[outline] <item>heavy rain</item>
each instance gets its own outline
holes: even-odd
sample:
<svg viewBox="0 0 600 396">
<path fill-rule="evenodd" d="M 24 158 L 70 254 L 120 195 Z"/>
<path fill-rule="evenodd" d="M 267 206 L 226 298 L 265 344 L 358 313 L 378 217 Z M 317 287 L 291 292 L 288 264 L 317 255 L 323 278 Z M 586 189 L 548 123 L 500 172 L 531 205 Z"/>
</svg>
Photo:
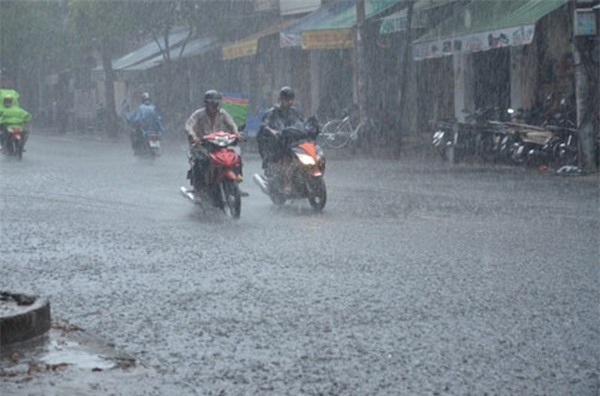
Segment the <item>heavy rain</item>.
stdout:
<svg viewBox="0 0 600 396">
<path fill-rule="evenodd" d="M 599 55 L 600 0 L 263 0 L 113 1 L 87 0 L 23 1 L 0 0 L 0 237 L 0 395 L 597 395 L 600 391 L 600 302 Z M 48 328 L 27 338 L 36 320 L 15 322 L 50 306 Z"/>
</svg>

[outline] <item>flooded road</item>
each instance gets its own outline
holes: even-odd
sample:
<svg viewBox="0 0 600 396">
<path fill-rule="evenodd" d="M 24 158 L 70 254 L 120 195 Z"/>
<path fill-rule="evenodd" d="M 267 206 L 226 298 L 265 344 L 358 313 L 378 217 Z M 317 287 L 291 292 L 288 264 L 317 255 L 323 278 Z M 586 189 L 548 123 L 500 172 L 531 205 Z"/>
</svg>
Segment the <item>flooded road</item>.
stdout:
<svg viewBox="0 0 600 396">
<path fill-rule="evenodd" d="M 323 214 L 314 213 L 306 201 L 277 208 L 251 182 L 251 175 L 261 169 L 258 157 L 253 152 L 244 156 L 245 191 L 240 220 L 229 220 L 216 210 L 201 210 L 180 196 L 179 187 L 187 185 L 186 143 L 165 142 L 162 157 L 154 162 L 133 157 L 127 141 L 109 142 L 66 136 L 33 135 L 22 162 L 0 158 L 1 207 L 0 289 L 49 297 L 53 314 L 98 335 L 135 358 L 154 373 L 140 380 L 119 379 L 111 385 L 90 385 L 90 374 L 61 388 L 61 380 L 47 375 L 22 384 L 0 377 L 0 387 L 15 395 L 47 394 L 192 395 L 378 395 L 423 394 L 434 395 L 497 394 L 596 395 L 599 390 L 598 372 L 600 351 L 599 190 L 598 177 L 563 178 L 518 168 L 487 168 L 465 165 L 450 168 L 438 161 L 352 159 L 329 157 L 326 175 L 329 198 Z"/>
</svg>

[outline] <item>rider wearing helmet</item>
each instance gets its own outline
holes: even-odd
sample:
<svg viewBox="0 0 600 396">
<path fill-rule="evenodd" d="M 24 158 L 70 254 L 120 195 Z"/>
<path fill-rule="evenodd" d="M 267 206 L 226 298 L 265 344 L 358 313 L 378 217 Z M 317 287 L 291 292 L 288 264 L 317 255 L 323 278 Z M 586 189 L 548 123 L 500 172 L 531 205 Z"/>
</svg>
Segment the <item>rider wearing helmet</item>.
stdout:
<svg viewBox="0 0 600 396">
<path fill-rule="evenodd" d="M 267 169 L 269 163 L 278 161 L 281 153 L 279 145 L 274 133 L 280 133 L 284 128 L 289 127 L 299 122 L 303 123 L 304 119 L 300 112 L 294 107 L 295 93 L 293 89 L 288 86 L 283 86 L 279 92 L 278 103 L 267 111 L 262 118 L 257 138 L 259 153 L 263 161 L 262 168 Z"/>
<path fill-rule="evenodd" d="M 134 155 L 140 154 L 142 150 L 142 146 L 145 136 L 150 133 L 157 133 L 160 139 L 163 137 L 164 131 L 161 118 L 154 104 L 152 104 L 149 93 L 143 92 L 141 98 L 142 102 L 137 110 L 127 116 L 128 122 L 135 127 L 135 131 L 132 131 L 131 138 L 132 147 L 134 151 Z"/>
<path fill-rule="evenodd" d="M 190 144 L 199 143 L 201 137 L 209 133 L 219 131 L 223 131 L 231 133 L 237 133 L 237 127 L 231 115 L 221 108 L 222 96 L 218 91 L 212 89 L 207 91 L 204 96 L 204 107 L 194 111 L 186 121 L 185 128 Z"/>
<path fill-rule="evenodd" d="M 209 165 L 208 158 L 208 153 L 204 151 L 199 144 L 203 136 L 213 132 L 223 131 L 230 133 L 238 133 L 238 129 L 231 115 L 221 107 L 222 99 L 222 95 L 216 90 L 212 89 L 207 91 L 204 96 L 204 107 L 198 109 L 192 113 L 186 121 L 185 128 L 190 146 L 194 146 L 194 150 L 203 154 L 192 167 L 188 172 L 188 177 L 192 183 L 195 179 L 201 183 L 205 182 L 205 173 Z M 205 186 L 203 185 L 193 185 L 197 193 Z M 194 170 L 198 171 L 200 175 L 193 175 Z M 242 195 L 247 195 L 244 191 Z M 241 168 L 239 173 L 242 174 Z"/>
<path fill-rule="evenodd" d="M 14 103 L 14 97 L 9 94 L 3 97 L 2 102 L 3 107 L 0 107 L 0 145 L 5 148 L 9 135 L 8 128 L 12 126 L 22 126 L 31 119 L 31 114 Z M 22 134 L 23 138 L 23 145 L 25 144 L 28 138 L 28 131 L 24 130 Z"/>
</svg>

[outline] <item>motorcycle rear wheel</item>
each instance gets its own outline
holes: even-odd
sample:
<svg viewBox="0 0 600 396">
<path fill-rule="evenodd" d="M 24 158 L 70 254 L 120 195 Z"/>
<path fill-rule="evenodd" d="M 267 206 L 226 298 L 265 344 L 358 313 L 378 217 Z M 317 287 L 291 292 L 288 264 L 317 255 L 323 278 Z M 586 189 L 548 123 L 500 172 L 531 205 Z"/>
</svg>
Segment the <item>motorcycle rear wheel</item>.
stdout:
<svg viewBox="0 0 600 396">
<path fill-rule="evenodd" d="M 241 212 L 241 195 L 238 184 L 231 180 L 224 180 L 221 185 L 222 209 L 227 216 L 236 219 L 240 218 Z"/>
<path fill-rule="evenodd" d="M 327 195 L 326 186 L 323 178 L 321 176 L 310 181 L 308 185 L 309 193 L 308 199 L 310 204 L 313 209 L 317 211 L 321 211 L 324 209 L 327 199 Z"/>
<path fill-rule="evenodd" d="M 21 143 L 17 143 L 16 152 L 17 158 L 18 160 L 22 160 L 23 154 L 23 144 Z"/>
<path fill-rule="evenodd" d="M 22 160 L 23 152 L 23 145 L 21 141 L 17 140 L 16 140 L 9 143 L 8 152 L 10 154 L 15 156 L 18 160 Z"/>
<path fill-rule="evenodd" d="M 149 148 L 149 154 L 152 159 L 154 159 L 160 156 L 160 153 L 159 149 L 155 148 Z"/>
</svg>

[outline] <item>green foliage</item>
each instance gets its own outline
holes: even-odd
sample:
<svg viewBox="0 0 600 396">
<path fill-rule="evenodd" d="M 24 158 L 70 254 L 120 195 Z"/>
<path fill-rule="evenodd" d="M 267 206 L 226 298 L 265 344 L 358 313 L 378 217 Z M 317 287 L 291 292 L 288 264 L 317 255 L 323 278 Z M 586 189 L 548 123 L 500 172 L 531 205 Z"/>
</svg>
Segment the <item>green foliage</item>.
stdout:
<svg viewBox="0 0 600 396">
<path fill-rule="evenodd" d="M 0 3 L 0 54 L 2 54 L 2 68 L 14 78 L 21 74 L 36 70 L 41 67 L 54 69 L 64 67 L 68 64 L 67 49 L 64 45 L 67 41 L 67 31 L 63 21 L 64 10 L 58 1 L 40 1 L 36 2 L 3 0 Z"/>
<path fill-rule="evenodd" d="M 117 49 L 127 36 L 132 34 L 137 30 L 136 21 L 136 8 L 137 2 L 120 1 L 72 0 L 69 4 L 69 22 L 74 34 L 77 39 L 76 44 L 80 51 L 89 51 L 95 49 L 103 51 L 111 51 Z"/>
</svg>

